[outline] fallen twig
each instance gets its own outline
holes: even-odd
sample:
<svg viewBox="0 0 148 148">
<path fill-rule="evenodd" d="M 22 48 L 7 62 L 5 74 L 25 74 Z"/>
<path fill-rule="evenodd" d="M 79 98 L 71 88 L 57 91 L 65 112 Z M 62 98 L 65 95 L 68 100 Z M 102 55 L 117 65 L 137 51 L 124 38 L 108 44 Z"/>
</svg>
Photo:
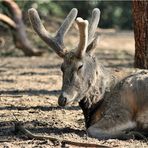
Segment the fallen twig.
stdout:
<svg viewBox="0 0 148 148">
<path fill-rule="evenodd" d="M 37 135 L 32 133 L 28 130 L 23 127 L 22 124 L 23 123 L 18 122 L 16 123 L 15 124 L 15 128 L 17 132 L 20 131 L 28 137 L 28 138 L 33 139 L 39 140 L 43 140 L 47 139 L 53 142 L 57 142 L 56 141 L 60 143 L 61 143 L 62 146 L 65 146 L 66 144 L 82 147 L 97 147 L 108 148 L 108 146 L 100 145 L 99 144 L 87 143 L 76 142 L 68 140 L 63 140 L 49 136 L 41 135 Z"/>
<path fill-rule="evenodd" d="M 0 95 L 0 97 L 23 97 L 23 95 Z"/>
<path fill-rule="evenodd" d="M 11 140 L 3 139 L 5 140 L 0 140 L 0 143 L 5 142 L 13 142 Z"/>
</svg>

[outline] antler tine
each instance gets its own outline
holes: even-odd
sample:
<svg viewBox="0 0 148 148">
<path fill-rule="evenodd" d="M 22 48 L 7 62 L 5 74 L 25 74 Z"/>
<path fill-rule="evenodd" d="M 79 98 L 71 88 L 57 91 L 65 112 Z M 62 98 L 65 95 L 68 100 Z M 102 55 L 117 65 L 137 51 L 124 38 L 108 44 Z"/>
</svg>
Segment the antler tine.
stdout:
<svg viewBox="0 0 148 148">
<path fill-rule="evenodd" d="M 97 8 L 95 8 L 92 13 L 92 15 L 89 28 L 88 33 L 88 45 L 91 43 L 94 38 L 94 35 L 96 31 L 98 24 L 98 23 L 100 19 L 100 10 Z"/>
<path fill-rule="evenodd" d="M 78 11 L 76 8 L 73 8 L 68 15 L 59 29 L 55 38 L 56 38 L 56 40 L 60 45 L 64 47 L 64 45 L 63 40 L 65 35 L 68 31 L 73 23 L 77 15 Z"/>
<path fill-rule="evenodd" d="M 73 22 L 77 14 L 77 9 L 75 9 L 75 8 L 71 10 L 71 11 L 62 25 L 57 33 L 57 34 L 54 38 L 50 36 L 50 35 L 43 25 L 41 21 L 37 11 L 33 8 L 31 8 L 31 10 L 30 8 L 28 12 L 29 14 L 30 20 L 34 29 L 37 33 L 42 39 L 44 41 L 61 57 L 63 58 L 65 54 L 63 48 L 64 50 L 63 38 L 66 33 L 69 29 Z"/>
<path fill-rule="evenodd" d="M 79 29 L 80 39 L 78 47 L 77 53 L 76 53 L 79 58 L 81 58 L 85 53 L 87 47 L 88 39 L 88 21 L 86 20 L 81 19 L 83 18 L 78 17 L 76 20 L 77 24 Z"/>
</svg>

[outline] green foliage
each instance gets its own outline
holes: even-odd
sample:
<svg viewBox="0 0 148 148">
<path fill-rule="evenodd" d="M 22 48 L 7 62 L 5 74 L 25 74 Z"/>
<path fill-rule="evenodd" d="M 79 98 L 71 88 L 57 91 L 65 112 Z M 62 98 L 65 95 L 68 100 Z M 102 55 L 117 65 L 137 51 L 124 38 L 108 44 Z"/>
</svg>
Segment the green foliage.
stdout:
<svg viewBox="0 0 148 148">
<path fill-rule="evenodd" d="M 113 1 L 99 1 L 97 5 L 98 9 L 99 7 L 101 11 L 101 17 L 100 26 L 104 28 L 115 27 L 119 28 L 120 29 L 132 29 L 132 24 L 131 7 L 131 1 L 115 1 L 117 2 Z"/>
<path fill-rule="evenodd" d="M 29 8 L 33 7 L 37 9 L 42 15 L 47 16 L 48 14 L 60 17 L 63 16 L 63 11 L 60 6 L 61 5 L 56 4 L 56 2 L 51 0 L 23 0 L 19 1 L 21 0 L 16 0 L 17 4 L 22 8 L 22 10 L 26 12 Z"/>
<path fill-rule="evenodd" d="M 110 28 L 114 27 L 120 29 L 132 29 L 132 25 L 131 6 L 131 1 L 105 1 L 101 0 L 97 1 L 72 1 L 50 0 L 16 0 L 16 1 L 20 7 L 24 12 L 27 12 L 28 9 L 32 7 L 36 8 L 39 11 L 41 15 L 46 16 L 50 16 L 65 17 L 70 10 L 75 7 L 76 8 L 79 10 L 78 16 L 80 16 L 86 19 L 91 16 L 91 12 L 93 8 L 97 7 L 100 8 L 101 12 L 101 18 L 100 22 L 99 27 L 104 28 Z M 1 8 L 1 3 L 0 6 Z"/>
</svg>

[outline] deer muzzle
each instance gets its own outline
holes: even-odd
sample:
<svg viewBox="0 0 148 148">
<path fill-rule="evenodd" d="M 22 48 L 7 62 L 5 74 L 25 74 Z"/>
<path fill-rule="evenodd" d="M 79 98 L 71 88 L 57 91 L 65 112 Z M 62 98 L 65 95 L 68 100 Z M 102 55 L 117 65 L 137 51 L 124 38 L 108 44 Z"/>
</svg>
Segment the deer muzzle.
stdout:
<svg viewBox="0 0 148 148">
<path fill-rule="evenodd" d="M 77 94 L 76 92 L 75 92 L 71 94 L 65 93 L 61 93 L 60 97 L 59 95 L 58 104 L 61 106 L 65 106 L 75 101 Z"/>
<path fill-rule="evenodd" d="M 65 97 L 61 94 L 59 97 L 58 102 L 59 105 L 61 106 L 65 106 L 67 103 L 67 98 Z"/>
</svg>

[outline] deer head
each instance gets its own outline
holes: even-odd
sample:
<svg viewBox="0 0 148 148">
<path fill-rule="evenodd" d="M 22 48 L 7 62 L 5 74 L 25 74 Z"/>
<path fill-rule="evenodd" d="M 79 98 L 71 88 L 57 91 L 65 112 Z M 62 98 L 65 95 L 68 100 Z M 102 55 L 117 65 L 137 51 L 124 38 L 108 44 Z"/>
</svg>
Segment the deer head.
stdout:
<svg viewBox="0 0 148 148">
<path fill-rule="evenodd" d="M 95 33 L 100 17 L 100 10 L 96 8 L 93 10 L 91 19 L 90 24 L 89 24 L 87 20 L 83 20 L 82 18 L 78 17 L 76 20 L 77 26 L 78 24 L 80 38 L 79 40 L 78 47 L 75 49 L 69 52 L 66 51 L 64 46 L 63 39 L 65 35 L 71 26 L 75 19 L 77 15 L 77 9 L 73 8 L 61 26 L 56 35 L 53 39 L 50 35 L 46 30 L 42 24 L 38 14 L 36 10 L 32 8 L 29 10 L 29 14 L 32 25 L 34 29 L 41 38 L 61 57 L 64 61 L 61 66 L 61 69 L 63 73 L 63 82 L 61 94 L 58 101 L 59 105 L 64 106 L 71 102 L 78 101 L 78 102 L 82 100 L 82 99 L 96 81 L 96 75 L 97 63 L 95 58 L 93 54 L 98 36 L 99 35 Z"/>
</svg>

